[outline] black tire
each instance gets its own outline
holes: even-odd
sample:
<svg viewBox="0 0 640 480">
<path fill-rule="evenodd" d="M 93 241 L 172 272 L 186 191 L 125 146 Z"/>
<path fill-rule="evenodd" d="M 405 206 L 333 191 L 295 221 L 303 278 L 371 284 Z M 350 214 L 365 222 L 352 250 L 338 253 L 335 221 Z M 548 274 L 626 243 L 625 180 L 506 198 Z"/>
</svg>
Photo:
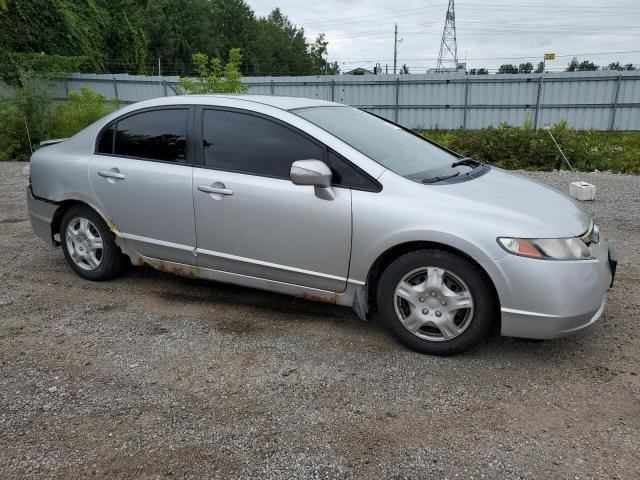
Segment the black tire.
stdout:
<svg viewBox="0 0 640 480">
<path fill-rule="evenodd" d="M 110 279 L 115 277 L 123 271 L 127 264 L 127 259 L 122 253 L 120 249 L 115 243 L 115 235 L 110 230 L 102 218 L 90 208 L 84 205 L 77 204 L 71 207 L 65 212 L 62 218 L 60 226 L 60 237 L 62 250 L 67 261 L 74 271 L 83 278 L 93 281 L 101 281 Z M 79 218 L 86 218 L 91 222 L 100 235 L 102 242 L 102 249 L 99 266 L 92 270 L 84 269 L 77 264 L 72 257 L 67 246 L 68 225 Z"/>
<path fill-rule="evenodd" d="M 389 264 L 382 274 L 377 287 L 377 305 L 381 321 L 395 338 L 413 351 L 435 355 L 453 355 L 469 349 L 479 344 L 488 334 L 497 315 L 497 305 L 493 289 L 485 273 L 475 264 L 463 257 L 447 251 L 432 249 L 422 249 L 406 253 Z M 465 283 L 473 300 L 473 313 L 467 316 L 466 329 L 451 339 L 438 341 L 421 338 L 405 328 L 396 311 L 396 302 L 395 291 L 400 281 L 409 273 L 425 267 L 436 267 L 452 273 Z"/>
</svg>

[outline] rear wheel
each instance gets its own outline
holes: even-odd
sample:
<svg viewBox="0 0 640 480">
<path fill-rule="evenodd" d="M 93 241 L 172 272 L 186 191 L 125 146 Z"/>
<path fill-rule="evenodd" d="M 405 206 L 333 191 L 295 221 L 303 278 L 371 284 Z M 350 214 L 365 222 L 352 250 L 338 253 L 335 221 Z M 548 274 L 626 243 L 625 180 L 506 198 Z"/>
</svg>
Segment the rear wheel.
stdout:
<svg viewBox="0 0 640 480">
<path fill-rule="evenodd" d="M 390 331 L 401 343 L 418 352 L 439 355 L 449 355 L 461 352 L 478 344 L 488 333 L 495 315 L 495 302 L 492 290 L 485 275 L 475 264 L 460 256 L 441 250 L 416 250 L 399 257 L 386 268 L 379 281 L 377 294 L 378 308 L 384 323 Z"/>
<path fill-rule="evenodd" d="M 88 207 L 81 205 L 76 205 L 69 208 L 64 214 L 61 222 L 60 233 L 62 247 L 65 257 L 72 268 L 81 276 L 87 279 L 97 281 L 112 278 L 120 273 L 126 264 L 126 260 L 114 240 L 114 236 L 100 216 Z"/>
</svg>

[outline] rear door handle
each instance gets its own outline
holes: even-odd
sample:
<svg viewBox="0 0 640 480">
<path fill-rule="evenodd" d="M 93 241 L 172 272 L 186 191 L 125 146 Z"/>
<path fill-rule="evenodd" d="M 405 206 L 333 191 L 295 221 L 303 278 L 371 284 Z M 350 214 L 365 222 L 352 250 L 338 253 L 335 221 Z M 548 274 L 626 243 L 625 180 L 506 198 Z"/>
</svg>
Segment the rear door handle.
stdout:
<svg viewBox="0 0 640 480">
<path fill-rule="evenodd" d="M 118 170 L 114 168 L 115 169 L 109 170 L 101 170 L 97 172 L 99 176 L 110 179 L 117 179 L 121 180 L 126 178 L 126 176 L 118 171 Z"/>
<path fill-rule="evenodd" d="M 233 195 L 234 191 L 230 189 L 225 188 L 223 184 L 221 187 L 216 186 L 204 185 L 198 185 L 198 190 L 206 193 L 222 195 Z M 216 184 L 220 184 L 217 181 Z"/>
</svg>

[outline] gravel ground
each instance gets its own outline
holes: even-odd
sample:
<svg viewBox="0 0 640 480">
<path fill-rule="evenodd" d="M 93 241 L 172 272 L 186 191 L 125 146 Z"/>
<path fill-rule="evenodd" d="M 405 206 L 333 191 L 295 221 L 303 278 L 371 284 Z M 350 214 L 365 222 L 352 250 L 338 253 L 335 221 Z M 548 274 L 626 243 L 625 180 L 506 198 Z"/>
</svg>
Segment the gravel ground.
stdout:
<svg viewBox="0 0 640 480">
<path fill-rule="evenodd" d="M 598 187 L 598 199 L 585 205 L 620 254 L 619 271 L 604 318 L 588 330 L 565 339 L 535 343 L 495 336 L 472 352 L 448 359 L 414 354 L 395 343 L 378 325 L 359 321 L 349 309 L 263 292 L 184 278 L 138 268 L 107 284 L 83 281 L 66 266 L 61 250 L 48 250 L 31 232 L 26 210 L 24 165 L 0 162 L 0 478 L 172 477 L 189 478 L 635 478 L 640 478 L 640 336 L 640 177 L 600 173 L 583 176 Z M 572 176 L 563 172 L 529 174 L 565 190 Z"/>
</svg>

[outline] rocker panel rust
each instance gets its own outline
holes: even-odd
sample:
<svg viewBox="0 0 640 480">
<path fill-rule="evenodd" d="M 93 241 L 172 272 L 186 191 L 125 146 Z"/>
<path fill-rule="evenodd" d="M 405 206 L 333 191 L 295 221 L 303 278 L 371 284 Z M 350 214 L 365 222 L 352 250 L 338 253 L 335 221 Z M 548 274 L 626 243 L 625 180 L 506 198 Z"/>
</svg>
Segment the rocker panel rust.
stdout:
<svg viewBox="0 0 640 480">
<path fill-rule="evenodd" d="M 141 256 L 137 256 L 131 263 L 136 266 L 148 266 L 157 270 L 190 278 L 196 278 L 243 286 L 271 292 L 285 294 L 311 301 L 335 304 L 343 304 L 338 300 L 343 296 L 332 292 L 324 291 L 275 281 L 203 268 L 197 266 L 182 264 Z"/>
</svg>

